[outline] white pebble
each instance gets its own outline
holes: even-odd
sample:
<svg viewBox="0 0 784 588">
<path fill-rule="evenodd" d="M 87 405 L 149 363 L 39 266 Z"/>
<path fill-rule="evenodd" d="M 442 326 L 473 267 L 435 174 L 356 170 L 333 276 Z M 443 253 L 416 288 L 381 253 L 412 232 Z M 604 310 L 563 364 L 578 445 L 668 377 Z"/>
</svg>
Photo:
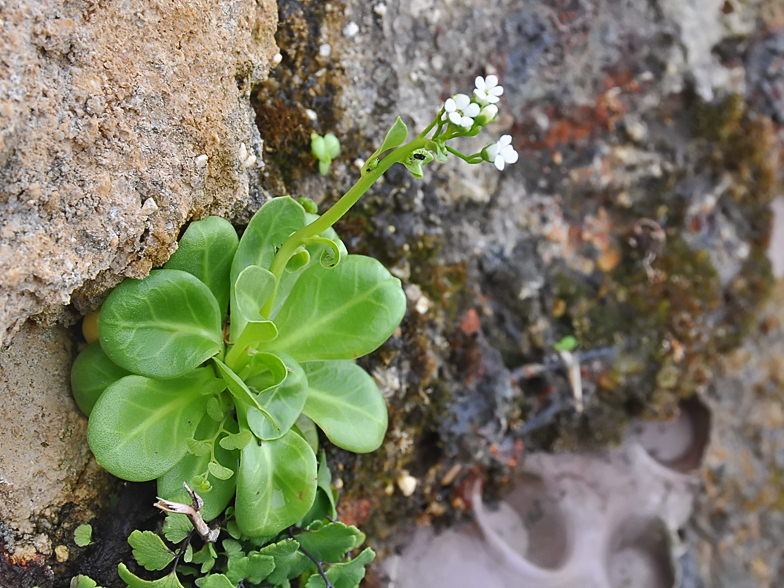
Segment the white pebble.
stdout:
<svg viewBox="0 0 784 588">
<path fill-rule="evenodd" d="M 195 159 L 195 163 L 197 168 L 203 168 L 207 165 L 208 159 L 207 155 L 206 154 L 202 154 Z"/>
<path fill-rule="evenodd" d="M 412 476 L 406 471 L 404 470 L 397 479 L 397 484 L 402 494 L 406 497 L 408 497 L 412 495 L 416 489 L 418 483 L 417 479 Z"/>
<path fill-rule="evenodd" d="M 144 202 L 141 210 L 143 214 L 149 215 L 158 210 L 158 206 L 152 198 L 147 198 Z"/>
<path fill-rule="evenodd" d="M 355 36 L 359 31 L 359 27 L 354 21 L 350 21 L 343 29 L 343 33 L 346 38 L 351 38 Z"/>
<path fill-rule="evenodd" d="M 319 46 L 319 55 L 322 57 L 328 57 L 331 53 L 331 47 L 329 44 L 325 43 Z"/>
<path fill-rule="evenodd" d="M 273 67 L 278 65 L 281 63 L 282 59 L 282 54 L 280 53 L 276 53 L 272 58 L 272 63 Z"/>
<path fill-rule="evenodd" d="M 311 121 L 316 121 L 318 117 L 317 113 L 314 111 L 310 109 L 306 109 L 305 112 L 308 117 Z"/>
<path fill-rule="evenodd" d="M 382 17 L 387 13 L 387 8 L 386 4 L 382 3 L 380 3 L 374 6 L 374 12 L 378 15 Z"/>
</svg>

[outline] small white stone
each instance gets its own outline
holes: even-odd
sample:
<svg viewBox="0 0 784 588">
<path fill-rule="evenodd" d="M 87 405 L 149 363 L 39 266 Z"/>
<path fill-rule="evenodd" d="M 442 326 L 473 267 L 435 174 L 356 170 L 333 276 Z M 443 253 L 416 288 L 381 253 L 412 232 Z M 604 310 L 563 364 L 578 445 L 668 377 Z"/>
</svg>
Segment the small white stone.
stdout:
<svg viewBox="0 0 784 588">
<path fill-rule="evenodd" d="M 202 154 L 195 159 L 195 163 L 197 168 L 203 168 L 207 165 L 208 159 L 207 155 L 206 154 Z"/>
<path fill-rule="evenodd" d="M 418 300 L 415 305 L 415 309 L 418 313 L 423 315 L 426 314 L 430 307 L 430 300 L 426 296 L 422 295 Z"/>
<path fill-rule="evenodd" d="M 351 21 L 344 27 L 343 32 L 344 36 L 349 39 L 355 36 L 359 31 L 359 26 L 353 21 Z"/>
<path fill-rule="evenodd" d="M 317 113 L 314 111 L 310 109 L 306 109 L 305 112 L 308 118 L 312 121 L 316 121 L 318 117 Z"/>
<path fill-rule="evenodd" d="M 365 164 L 365 160 L 361 158 L 358 158 L 354 160 L 354 166 L 361 170 Z"/>
<path fill-rule="evenodd" d="M 241 143 L 239 150 L 239 159 L 242 163 L 243 162 L 247 159 L 248 155 L 248 151 L 246 146 L 245 143 Z"/>
<path fill-rule="evenodd" d="M 283 58 L 281 53 L 276 53 L 272 58 L 272 63 L 273 67 L 278 65 L 281 63 L 282 59 Z"/>
<path fill-rule="evenodd" d="M 320 68 L 315 74 L 316 77 L 322 77 L 325 73 L 326 75 L 327 69 L 325 68 Z"/>
<path fill-rule="evenodd" d="M 380 3 L 376 5 L 375 5 L 373 11 L 378 15 L 382 17 L 386 15 L 387 11 L 387 7 L 385 3 Z"/>
<path fill-rule="evenodd" d="M 419 76 L 416 71 L 412 71 L 409 75 L 409 79 L 414 83 L 415 83 L 419 80 Z"/>
<path fill-rule="evenodd" d="M 257 158 L 254 154 L 250 154 L 242 163 L 242 168 L 247 169 L 253 167 L 256 163 L 257 162 Z"/>
<path fill-rule="evenodd" d="M 158 210 L 158 206 L 152 198 L 147 198 L 144 202 L 141 210 L 143 214 L 149 215 Z"/>
<path fill-rule="evenodd" d="M 319 50 L 319 55 L 322 57 L 329 57 L 331 53 L 331 47 L 329 44 L 325 43 L 320 45 Z"/>
<path fill-rule="evenodd" d="M 405 470 L 404 470 L 397 479 L 397 485 L 401 492 L 405 497 L 409 497 L 413 494 L 417 487 L 418 483 L 417 479 L 412 476 Z"/>
</svg>

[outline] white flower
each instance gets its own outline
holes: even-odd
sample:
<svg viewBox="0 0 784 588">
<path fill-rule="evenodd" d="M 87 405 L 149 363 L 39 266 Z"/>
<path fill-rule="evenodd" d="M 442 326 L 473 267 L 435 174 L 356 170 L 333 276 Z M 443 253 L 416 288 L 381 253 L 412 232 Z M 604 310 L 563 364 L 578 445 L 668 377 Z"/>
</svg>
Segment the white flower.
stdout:
<svg viewBox="0 0 784 588">
<path fill-rule="evenodd" d="M 490 75 L 485 78 L 478 76 L 475 81 L 476 89 L 475 87 L 474 94 L 477 100 L 481 104 L 493 104 L 498 102 L 500 97 L 503 93 L 503 87 L 498 84 L 498 77 L 494 75 Z"/>
<path fill-rule="evenodd" d="M 499 171 L 504 169 L 505 164 L 512 164 L 518 161 L 518 154 L 511 145 L 511 135 L 503 135 L 498 142 L 491 145 L 485 149 L 487 155 L 488 161 L 492 161 Z"/>
<path fill-rule="evenodd" d="M 475 103 L 471 103 L 471 99 L 466 94 L 458 94 L 446 100 L 444 107 L 445 111 L 441 120 L 448 120 L 455 125 L 470 129 L 473 125 L 473 118 L 479 114 L 480 110 L 480 105 Z"/>
</svg>

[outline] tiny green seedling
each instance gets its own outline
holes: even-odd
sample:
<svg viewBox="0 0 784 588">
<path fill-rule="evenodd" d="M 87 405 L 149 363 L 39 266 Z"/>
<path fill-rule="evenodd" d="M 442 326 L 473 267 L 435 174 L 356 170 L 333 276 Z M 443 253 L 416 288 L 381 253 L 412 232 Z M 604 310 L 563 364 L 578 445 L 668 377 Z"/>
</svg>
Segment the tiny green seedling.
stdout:
<svg viewBox="0 0 784 588">
<path fill-rule="evenodd" d="M 92 529 L 91 525 L 87 524 L 82 524 L 77 527 L 74 532 L 74 541 L 77 546 L 81 547 L 85 547 L 91 544 L 92 538 Z"/>
<path fill-rule="evenodd" d="M 322 176 L 327 176 L 331 163 L 340 153 L 340 143 L 336 136 L 332 133 L 328 133 L 323 137 L 314 132 L 311 135 L 311 150 L 313 155 L 319 162 L 319 171 Z"/>
<path fill-rule="evenodd" d="M 190 223 L 170 261 L 143 280 L 126 280 L 107 297 L 97 321 L 98 337 L 78 356 L 72 371 L 72 389 L 78 405 L 89 416 L 88 441 L 99 464 L 118 477 L 132 481 L 156 480 L 161 504 L 186 507 L 191 501 L 200 521 L 212 521 L 224 513 L 218 533 L 228 533 L 222 554 L 214 549 L 212 533 L 201 533 L 205 547 L 194 553 L 182 519 L 163 528 L 167 539 L 184 543 L 174 551 L 152 532 L 135 532 L 130 539 L 137 561 L 152 572 L 171 567 L 171 573 L 151 583 L 139 579 L 121 564 L 120 575 L 129 585 L 177 588 L 181 562 L 201 564 L 201 570 L 187 568 L 187 573 L 203 574 L 195 583 L 202 588 L 235 588 L 245 582 L 281 586 L 305 573 L 308 588 L 354 588 L 364 576 L 364 567 L 375 555 L 368 548 L 346 562 L 342 558 L 365 540 L 359 531 L 336 522 L 335 496 L 324 457 L 318 458 L 317 426 L 334 445 L 355 452 L 371 452 L 381 445 L 388 425 L 385 402 L 373 378 L 354 362 L 379 347 L 397 328 L 407 307 L 400 281 L 374 258 L 350 254 L 332 227 L 393 164 L 402 163 L 417 179 L 434 159 L 445 161 L 450 153 L 472 164 L 490 161 L 499 169 L 518 159 L 508 136 L 470 156 L 446 144 L 456 138 L 476 135 L 498 115 L 494 104 L 502 92 L 494 76 L 478 78 L 473 100 L 462 93 L 448 99 L 428 128 L 406 144 L 409 129 L 398 117 L 379 148 L 367 161 L 356 184 L 330 209 L 319 217 L 312 201 L 272 198 L 254 215 L 240 239 L 232 225 L 217 216 Z M 314 136 L 311 145 L 324 175 L 340 147 L 334 135 Z M 221 561 L 226 573 L 208 574 L 214 562 Z"/>
</svg>

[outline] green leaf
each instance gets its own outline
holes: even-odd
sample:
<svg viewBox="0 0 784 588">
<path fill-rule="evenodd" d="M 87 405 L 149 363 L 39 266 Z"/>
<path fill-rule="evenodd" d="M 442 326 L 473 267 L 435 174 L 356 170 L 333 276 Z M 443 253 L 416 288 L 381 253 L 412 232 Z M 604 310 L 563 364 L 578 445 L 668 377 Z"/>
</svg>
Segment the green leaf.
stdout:
<svg viewBox="0 0 784 588">
<path fill-rule="evenodd" d="M 365 566 L 375 559 L 375 553 L 371 548 L 366 548 L 355 558 L 348 562 L 331 565 L 326 575 L 335 588 L 357 588 L 365 575 Z M 314 574 L 308 580 L 305 588 L 326 588 L 326 584 L 321 576 Z"/>
<path fill-rule="evenodd" d="M 434 158 L 433 154 L 429 151 L 422 148 L 414 151 L 402 162 L 413 176 L 420 180 L 423 176 L 423 166 L 431 162 Z"/>
<path fill-rule="evenodd" d="M 576 348 L 577 344 L 577 339 L 573 336 L 566 336 L 557 343 L 552 347 L 557 351 L 572 351 Z"/>
<path fill-rule="evenodd" d="M 310 254 L 304 246 L 300 246 L 288 260 L 285 268 L 288 273 L 296 272 L 307 265 L 310 261 Z"/>
<path fill-rule="evenodd" d="M 186 547 L 185 551 L 182 557 L 184 562 L 188 563 L 192 562 L 193 554 L 194 550 L 193 549 L 193 545 L 189 542 Z"/>
<path fill-rule="evenodd" d="M 99 588 L 96 582 L 87 576 L 81 574 L 72 578 L 70 584 L 70 588 Z"/>
<path fill-rule="evenodd" d="M 319 445 L 318 434 L 316 426 L 312 419 L 301 413 L 300 415 L 295 423 L 294 428 L 307 442 L 315 454 L 318 451 Z"/>
<path fill-rule="evenodd" d="M 335 520 L 338 516 L 336 508 L 336 496 L 331 484 L 332 480 L 332 474 L 327 464 L 326 453 L 322 450 L 319 461 L 318 472 L 318 477 L 317 484 L 319 489 L 322 490 L 328 501 L 329 501 L 330 509 L 329 515 Z"/>
<path fill-rule="evenodd" d="M 195 580 L 196 585 L 200 588 L 236 588 L 236 584 L 229 580 L 227 576 L 223 574 L 211 574 L 211 575 Z"/>
<path fill-rule="evenodd" d="M 217 422 L 221 422 L 222 421 L 226 411 L 226 407 L 222 404 L 220 396 L 211 396 L 208 401 L 207 406 L 207 413 L 211 418 Z"/>
<path fill-rule="evenodd" d="M 312 154 L 316 159 L 320 161 L 326 159 L 327 157 L 326 147 L 325 143 L 324 138 L 317 133 L 312 131 L 311 136 L 311 150 Z"/>
<path fill-rule="evenodd" d="M 186 442 L 188 452 L 194 455 L 199 456 L 203 456 L 210 455 L 212 448 L 213 444 L 211 440 L 205 440 L 187 439 Z"/>
<path fill-rule="evenodd" d="M 241 379 L 256 390 L 265 390 L 269 387 L 279 385 L 286 378 L 288 371 L 286 365 L 281 358 L 274 354 L 266 352 L 258 352 L 250 356 L 248 361 L 240 373 Z"/>
<path fill-rule="evenodd" d="M 200 588 L 235 588 L 238 586 L 238 582 L 233 580 L 228 573 L 224 574 L 218 574 L 218 573 L 205 576 L 199 579 L 195 580 L 195 585 Z"/>
<path fill-rule="evenodd" d="M 307 530 L 296 534 L 295 537 L 303 548 L 318 560 L 328 563 L 340 562 L 348 551 L 358 546 L 364 538 L 361 532 L 355 526 L 348 526 L 339 522 L 329 523 L 314 531 Z"/>
<path fill-rule="evenodd" d="M 88 524 L 82 524 L 77 527 L 74 532 L 74 541 L 77 546 L 82 547 L 86 547 L 91 543 L 92 539 L 92 526 Z"/>
<path fill-rule="evenodd" d="M 184 588 L 174 572 L 163 577 L 153 581 L 142 580 L 128 570 L 124 563 L 118 564 L 118 573 L 121 579 L 127 584 L 129 588 Z"/>
<path fill-rule="evenodd" d="M 304 408 L 308 392 L 308 384 L 302 367 L 290 357 L 284 354 L 269 354 L 275 355 L 284 363 L 286 368 L 282 382 L 275 382 L 269 387 L 259 393 L 256 399 L 259 405 L 275 419 L 275 425 L 264 418 L 253 430 L 258 438 L 264 440 L 271 440 L 279 438 L 291 428 Z"/>
<path fill-rule="evenodd" d="M 167 540 L 176 544 L 182 542 L 194 528 L 189 517 L 183 514 L 173 513 L 167 513 L 164 523 L 162 531 Z"/>
<path fill-rule="evenodd" d="M 234 475 L 226 480 L 219 479 L 208 469 L 211 458 L 209 453 L 203 456 L 187 454 L 171 469 L 158 479 L 157 490 L 159 496 L 167 500 L 189 504 L 190 498 L 182 485 L 185 481 L 205 502 L 201 512 L 203 519 L 209 522 L 221 514 L 234 496 L 236 485 Z M 215 457 L 220 465 L 230 470 L 236 471 L 238 467 L 238 452 L 226 450 L 218 441 L 214 449 Z M 206 415 L 199 424 L 195 435 L 197 439 L 214 439 L 221 425 Z M 238 427 L 234 420 L 229 418 L 225 424 L 226 428 L 236 431 Z M 206 484 L 208 491 L 201 488 Z"/>
<path fill-rule="evenodd" d="M 88 425 L 88 441 L 98 463 L 112 474 L 129 481 L 145 481 L 158 478 L 177 464 L 187 451 L 187 440 L 192 437 L 205 412 L 208 399 L 205 393 L 219 393 L 226 385 L 215 377 L 211 368 L 201 368 L 177 379 L 162 381 L 140 376 L 128 376 L 109 386 L 93 408 Z"/>
<path fill-rule="evenodd" d="M 221 351 L 223 347 L 220 310 L 217 301 L 205 284 L 187 272 L 166 269 L 153 271 L 143 280 L 125 280 L 109 296 L 103 306 L 98 320 L 101 346 L 112 361 L 121 367 L 140 375 L 164 379 L 179 377 Z"/>
<path fill-rule="evenodd" d="M 315 455 L 303 438 L 290 430 L 279 439 L 258 444 L 252 442 L 242 450 L 237 482 L 236 519 L 242 533 L 247 536 L 272 536 L 298 521 L 309 509 L 315 497 L 317 473 Z"/>
<path fill-rule="evenodd" d="M 247 578 L 251 584 L 257 584 L 269 576 L 269 574 L 275 569 L 275 558 L 269 555 L 263 555 L 259 553 L 253 553 L 248 555 L 249 564 L 247 570 Z"/>
<path fill-rule="evenodd" d="M 236 434 L 228 435 L 222 438 L 219 443 L 221 447 L 229 451 L 243 448 L 252 441 L 253 436 L 251 432 L 247 430 L 243 430 Z"/>
<path fill-rule="evenodd" d="M 322 362 L 306 362 L 301 365 L 306 373 L 309 389 L 303 413 L 314 421 L 334 444 L 350 451 L 361 453 L 373 451 L 381 445 L 387 428 L 388 420 L 385 402 L 373 379 L 360 367 L 349 361 L 326 361 Z"/>
<path fill-rule="evenodd" d="M 277 327 L 272 321 L 262 320 L 251 322 L 246 322 L 245 326 L 234 345 L 231 348 L 226 357 L 226 363 L 238 371 L 241 371 L 244 367 L 252 358 L 255 353 L 255 349 L 260 343 L 274 340 L 278 335 Z"/>
<path fill-rule="evenodd" d="M 268 318 L 262 316 L 261 309 L 270 297 L 274 294 L 277 280 L 269 270 L 252 264 L 241 271 L 234 285 L 237 302 L 237 308 L 246 322 L 256 322 Z"/>
<path fill-rule="evenodd" d="M 218 479 L 223 480 L 227 480 L 234 475 L 234 471 L 231 469 L 222 466 L 216 462 L 208 462 L 208 469 L 211 475 Z"/>
<path fill-rule="evenodd" d="M 265 426 L 263 423 L 268 421 L 276 431 L 281 429 L 275 418 L 259 405 L 256 398 L 246 385 L 237 375 L 218 359 L 214 359 L 217 366 L 232 395 L 247 409 L 247 413 L 248 423 L 253 433 L 258 436 Z"/>
<path fill-rule="evenodd" d="M 201 573 L 206 573 L 210 571 L 214 565 L 216 557 L 216 554 L 212 542 L 205 545 L 198 551 L 193 554 L 192 562 L 196 564 L 201 564 Z"/>
<path fill-rule="evenodd" d="M 305 226 L 305 212 L 303 207 L 289 197 L 273 198 L 263 205 L 251 220 L 241 239 L 232 263 L 230 284 L 232 284 L 231 301 L 231 341 L 236 342 L 245 325 L 236 308 L 237 303 L 233 286 L 242 270 L 251 265 L 256 265 L 268 270 L 276 252 L 291 234 Z"/>
<path fill-rule="evenodd" d="M 448 161 L 448 152 L 446 149 L 445 142 L 442 140 L 435 140 L 436 150 L 436 156 L 438 161 L 443 163 Z"/>
<path fill-rule="evenodd" d="M 327 133 L 324 137 L 324 148 L 327 159 L 334 160 L 340 153 L 340 143 L 336 136 L 332 133 Z"/>
<path fill-rule="evenodd" d="M 243 549 L 241 544 L 237 541 L 230 539 L 226 539 L 222 541 L 222 544 L 225 554 L 230 561 L 234 559 L 240 558 L 244 557 L 245 553 Z"/>
<path fill-rule="evenodd" d="M 133 556 L 141 566 L 150 571 L 155 571 L 164 569 L 174 558 L 175 554 L 171 552 L 158 535 L 151 531 L 144 531 L 134 530 L 128 538 L 128 542 L 133 549 Z"/>
<path fill-rule="evenodd" d="M 193 275 L 208 286 L 217 301 L 222 317 L 226 315 L 229 302 L 230 273 L 232 261 L 239 242 L 236 231 L 229 222 L 219 217 L 211 216 L 190 224 L 178 244 L 178 248 L 163 268 L 185 271 Z"/>
<path fill-rule="evenodd" d="M 76 359 L 71 370 L 71 387 L 74 398 L 78 406 L 85 415 L 89 416 L 96 401 L 107 387 L 122 378 L 130 374 L 130 372 L 116 365 L 104 352 L 99 341 L 94 341 L 83 350 Z"/>
<path fill-rule="evenodd" d="M 283 583 L 285 580 L 299 576 L 303 573 L 312 565 L 311 561 L 299 551 L 299 543 L 292 539 L 285 539 L 276 543 L 263 547 L 258 553 L 265 555 L 272 556 L 275 563 L 274 569 L 268 578 L 266 582 L 276 586 Z"/>
<path fill-rule="evenodd" d="M 383 142 L 377 153 L 379 155 L 385 151 L 390 149 L 394 149 L 404 143 L 408 135 L 408 131 L 407 127 L 400 117 L 398 116 L 395 122 L 387 133 Z"/>
<path fill-rule="evenodd" d="M 259 344 L 258 351 L 271 350 L 285 352 L 299 362 L 324 359 L 351 359 L 367 354 L 379 347 L 394 331 L 405 313 L 406 299 L 398 279 L 393 277 L 380 262 L 372 258 L 350 254 L 344 262 L 331 270 L 318 265 L 310 266 L 300 277 L 274 320 L 281 335 L 273 342 Z"/>
</svg>

